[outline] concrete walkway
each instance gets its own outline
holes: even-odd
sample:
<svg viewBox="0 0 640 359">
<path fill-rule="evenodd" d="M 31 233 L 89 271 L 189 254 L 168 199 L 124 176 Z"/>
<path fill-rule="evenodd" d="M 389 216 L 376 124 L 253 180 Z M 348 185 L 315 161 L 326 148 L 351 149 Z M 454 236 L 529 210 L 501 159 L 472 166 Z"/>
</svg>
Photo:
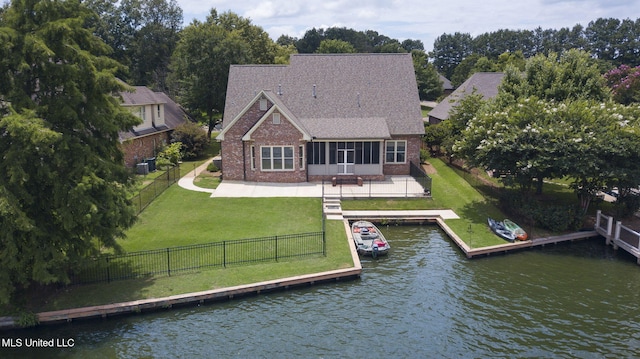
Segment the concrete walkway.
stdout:
<svg viewBox="0 0 640 359">
<path fill-rule="evenodd" d="M 212 160 L 214 158 L 210 158 L 201 165 L 192 171 L 191 171 L 184 176 L 178 181 L 178 185 L 183 188 L 194 191 L 212 193 L 216 191 L 215 189 L 211 189 L 199 187 L 194 184 L 194 181 L 197 176 L 197 174 L 201 173 L 206 170 L 208 165 Z"/>
</svg>

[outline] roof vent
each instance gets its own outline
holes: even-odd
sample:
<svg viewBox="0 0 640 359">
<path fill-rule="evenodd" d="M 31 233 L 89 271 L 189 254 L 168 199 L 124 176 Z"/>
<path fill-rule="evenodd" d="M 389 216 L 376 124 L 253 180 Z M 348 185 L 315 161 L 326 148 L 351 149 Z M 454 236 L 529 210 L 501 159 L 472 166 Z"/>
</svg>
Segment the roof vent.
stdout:
<svg viewBox="0 0 640 359">
<path fill-rule="evenodd" d="M 313 87 L 312 96 L 315 98 L 317 98 L 316 89 L 316 84 L 314 84 Z"/>
<path fill-rule="evenodd" d="M 278 84 L 278 90 L 277 94 L 280 95 L 282 95 L 282 85 L 280 84 Z"/>
<path fill-rule="evenodd" d="M 357 104 L 359 108 L 361 107 L 360 98 L 360 94 L 358 91 L 357 96 Z"/>
</svg>

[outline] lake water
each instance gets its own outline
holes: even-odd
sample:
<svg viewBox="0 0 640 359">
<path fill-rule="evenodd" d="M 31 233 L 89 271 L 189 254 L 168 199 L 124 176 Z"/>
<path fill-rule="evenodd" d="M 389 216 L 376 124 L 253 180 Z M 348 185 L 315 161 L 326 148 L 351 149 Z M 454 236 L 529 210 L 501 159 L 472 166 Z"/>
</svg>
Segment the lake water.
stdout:
<svg viewBox="0 0 640 359">
<path fill-rule="evenodd" d="M 497 256 L 468 260 L 436 226 L 398 226 L 381 228 L 393 246 L 389 257 L 364 258 L 362 279 L 320 285 L 244 298 L 231 301 L 131 316 L 68 324 L 0 334 L 3 338 L 26 339 L 31 338 L 73 340 L 73 348 L 43 349 L 0 349 L 0 357 L 144 358 L 203 357 L 246 358 L 486 358 L 490 357 L 577 358 L 619 358 L 640 356 L 640 268 L 632 257 L 605 246 L 602 238 Z"/>
</svg>

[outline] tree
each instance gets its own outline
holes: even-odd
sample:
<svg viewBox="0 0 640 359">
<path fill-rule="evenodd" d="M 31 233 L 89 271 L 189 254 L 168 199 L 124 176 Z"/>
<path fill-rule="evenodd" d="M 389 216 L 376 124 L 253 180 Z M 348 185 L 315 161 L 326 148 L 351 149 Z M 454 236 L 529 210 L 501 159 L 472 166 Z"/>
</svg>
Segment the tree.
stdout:
<svg viewBox="0 0 640 359">
<path fill-rule="evenodd" d="M 0 303 L 8 303 L 15 291 L 35 283 L 43 284 L 68 282 L 71 269 L 85 258 L 100 253 L 102 248 L 118 248 L 116 241 L 133 222 L 135 215 L 127 195 L 127 187 L 132 181 L 123 164 L 123 156 L 119 147 L 118 132 L 131 128 L 139 121 L 121 106 L 114 94 L 124 89 L 114 75 L 119 64 L 105 56 L 109 51 L 108 47 L 83 26 L 92 13 L 78 1 L 44 1 L 14 1 L 0 19 L 0 48 L 4 53 L 0 65 L 0 221 L 0 279 Z"/>
<path fill-rule="evenodd" d="M 210 142 L 206 136 L 206 132 L 198 124 L 188 121 L 183 124 L 176 127 L 171 135 L 171 143 L 181 143 L 180 149 L 182 156 L 180 157 L 187 159 L 194 159 L 201 155 Z"/>
<path fill-rule="evenodd" d="M 224 109 L 229 70 L 230 64 L 245 64 L 253 62 L 250 45 L 243 39 L 241 33 L 229 30 L 221 25 L 216 11 L 213 8 L 205 23 L 195 20 L 181 32 L 181 37 L 172 58 L 172 79 L 178 99 L 190 112 L 205 118 L 209 125 L 208 136 L 209 138 L 218 116 Z"/>
<path fill-rule="evenodd" d="M 316 51 L 316 53 L 321 53 L 325 54 L 334 53 L 354 53 L 356 52 L 353 46 L 348 42 L 342 40 L 332 39 L 327 39 L 321 41 L 320 45 Z"/>
<path fill-rule="evenodd" d="M 589 23 L 585 31 L 585 35 L 589 44 L 589 50 L 593 56 L 599 59 L 612 62 L 615 66 L 626 64 L 633 66 L 640 65 L 637 54 L 637 50 L 640 45 L 639 41 L 640 35 L 640 20 L 633 21 L 629 19 L 623 20 L 612 18 L 605 19 L 600 18 Z"/>
<path fill-rule="evenodd" d="M 524 74 L 518 69 L 511 67 L 506 69 L 499 96 L 504 99 L 508 96 L 512 99 L 525 98 L 533 96 L 546 100 L 554 100 L 560 102 L 567 100 L 588 99 L 599 101 L 607 101 L 610 97 L 610 93 L 595 61 L 584 51 L 570 50 L 560 55 L 552 53 L 547 56 L 537 55 L 527 60 Z"/>
<path fill-rule="evenodd" d="M 128 70 L 121 72 L 117 75 L 131 83 L 153 87 L 157 90 L 167 90 L 166 82 L 168 74 L 169 60 L 175 47 L 182 22 L 182 10 L 175 0 L 124 0 L 120 2 L 113 0 L 90 0 L 85 4 L 96 13 L 89 19 L 88 24 L 101 39 L 113 49 L 113 58 L 127 66 Z"/>
<path fill-rule="evenodd" d="M 430 57 L 434 58 L 433 62 L 439 72 L 447 78 L 451 78 L 454 70 L 463 60 L 473 52 L 472 41 L 471 35 L 467 33 L 459 33 L 457 32 L 452 35 L 448 34 L 444 34 L 438 37 L 434 42 L 434 48 Z"/>
<path fill-rule="evenodd" d="M 229 35 L 237 36 L 248 46 L 251 62 L 257 64 L 273 64 L 277 46 L 269 36 L 261 27 L 252 24 L 250 19 L 243 18 L 232 12 L 225 12 L 218 16 L 214 16 L 212 19 L 216 25 L 221 26 Z"/>
<path fill-rule="evenodd" d="M 626 65 L 622 65 L 617 68 L 611 70 L 605 74 L 605 77 L 607 84 L 611 89 L 613 94 L 613 98 L 616 102 L 627 105 L 636 102 L 640 102 L 640 66 L 633 67 L 633 68 Z"/>
<path fill-rule="evenodd" d="M 441 82 L 439 75 L 432 64 L 428 62 L 427 56 L 423 51 L 417 50 L 411 51 L 419 93 L 420 100 L 428 100 L 432 101 L 438 99 L 444 92 L 442 80 Z"/>
<path fill-rule="evenodd" d="M 534 179 L 538 180 L 536 192 L 541 192 L 543 178 L 569 176 L 571 162 L 579 162 L 586 157 L 585 151 L 579 152 L 568 139 L 575 138 L 581 144 L 589 136 L 575 133 L 594 121 L 579 109 L 587 107 L 585 100 L 604 104 L 611 98 L 595 63 L 586 53 L 574 49 L 560 55 L 552 54 L 548 56 L 538 55 L 528 60 L 524 74 L 514 67 L 508 67 L 498 95 L 492 105 L 477 114 L 477 118 L 470 121 L 462 139 L 456 143 L 457 153 L 467 159 L 473 164 L 505 173 L 524 189 L 531 188 Z M 594 150 L 597 144 L 589 142 Z M 593 134 L 598 131 L 593 126 Z"/>
</svg>

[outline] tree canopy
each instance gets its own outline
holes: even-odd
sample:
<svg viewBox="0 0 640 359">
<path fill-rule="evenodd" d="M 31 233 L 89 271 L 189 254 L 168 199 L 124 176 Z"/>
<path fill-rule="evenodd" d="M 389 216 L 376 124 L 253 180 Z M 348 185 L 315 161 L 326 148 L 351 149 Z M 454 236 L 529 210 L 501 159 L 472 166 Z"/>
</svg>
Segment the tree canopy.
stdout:
<svg viewBox="0 0 640 359">
<path fill-rule="evenodd" d="M 202 22 L 195 20 L 188 26 L 182 30 L 177 46 L 172 58 L 173 75 L 172 79 L 174 92 L 179 101 L 191 112 L 197 116 L 206 118 L 209 124 L 209 138 L 217 116 L 224 110 L 229 69 L 231 64 L 266 63 L 273 63 L 276 55 L 277 46 L 260 27 L 254 25 L 248 20 L 231 13 L 219 14 L 213 9 L 206 21 Z"/>
<path fill-rule="evenodd" d="M 508 180 L 524 189 L 529 189 L 537 179 L 537 193 L 541 192 L 543 179 L 570 177 L 585 209 L 593 196 L 604 187 L 618 187 L 627 193 L 640 184 L 639 168 L 635 162 L 638 157 L 637 143 L 640 139 L 640 105 L 624 106 L 612 102 L 604 81 L 588 54 L 575 51 L 570 51 L 559 57 L 553 53 L 548 56 L 539 55 L 528 60 L 524 75 L 513 70 L 508 73 L 496 99 L 479 108 L 454 146 L 455 152 L 475 166 L 497 171 Z"/>
<path fill-rule="evenodd" d="M 96 254 L 103 248 L 117 248 L 116 238 L 124 236 L 124 232 L 134 221 L 134 212 L 127 198 L 127 187 L 130 183 L 130 175 L 124 167 L 117 132 L 130 129 L 139 121 L 120 106 L 116 95 L 125 88 L 113 75 L 121 66 L 108 57 L 109 48 L 83 26 L 92 13 L 78 1 L 43 1 L 14 1 L 0 17 L 0 48 L 3 53 L 0 62 L 0 198 L 0 284 L 0 304 L 9 302 L 15 290 L 37 283 L 45 284 L 68 281 L 69 271 L 85 257 Z"/>
</svg>

